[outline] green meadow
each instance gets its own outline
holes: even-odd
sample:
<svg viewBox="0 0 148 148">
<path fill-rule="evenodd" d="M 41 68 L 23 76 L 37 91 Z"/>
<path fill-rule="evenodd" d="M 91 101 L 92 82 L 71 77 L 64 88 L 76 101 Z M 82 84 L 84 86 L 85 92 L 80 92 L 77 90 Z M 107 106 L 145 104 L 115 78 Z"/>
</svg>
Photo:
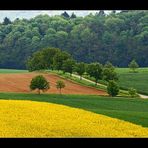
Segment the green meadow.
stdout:
<svg viewBox="0 0 148 148">
<path fill-rule="evenodd" d="M 0 74 L 6 74 L 19 73 L 27 73 L 28 71 L 29 70 L 24 70 L 10 69 L 0 69 Z"/>
<path fill-rule="evenodd" d="M 146 94 L 148 95 L 148 68 L 139 68 L 136 73 L 130 72 L 132 71 L 128 68 L 117 68 L 116 70 L 119 76 L 119 81 L 118 83 L 121 88 L 127 89 L 131 87 L 136 88 L 139 93 Z"/>
</svg>

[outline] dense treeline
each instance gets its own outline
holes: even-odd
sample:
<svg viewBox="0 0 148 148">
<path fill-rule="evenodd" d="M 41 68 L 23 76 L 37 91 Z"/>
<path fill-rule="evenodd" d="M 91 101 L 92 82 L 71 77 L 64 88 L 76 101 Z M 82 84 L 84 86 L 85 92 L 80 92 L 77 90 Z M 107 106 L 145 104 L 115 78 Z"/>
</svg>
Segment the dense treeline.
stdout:
<svg viewBox="0 0 148 148">
<path fill-rule="evenodd" d="M 26 68 L 25 63 L 26 59 L 35 52 L 44 48 L 49 47 L 53 47 L 62 49 L 63 51 L 67 51 L 75 60 L 87 63 L 95 62 L 99 62 L 103 64 L 107 61 L 110 61 L 113 65 L 123 67 L 127 67 L 129 63 L 134 58 L 140 66 L 148 66 L 148 11 L 137 10 L 131 11 L 121 11 L 119 14 L 114 11 L 108 15 L 105 15 L 103 11 L 94 15 L 90 14 L 84 17 L 79 17 L 74 14 L 73 13 L 70 17 L 66 12 L 59 16 L 40 15 L 28 20 L 26 19 L 17 19 L 12 22 L 7 18 L 4 19 L 4 22 L 0 24 L 0 68 L 17 68 L 22 69 Z"/>
<path fill-rule="evenodd" d="M 72 76 L 72 73 L 75 72 L 80 76 L 80 80 L 82 79 L 82 75 L 85 73 L 91 77 L 95 78 L 96 86 L 99 80 L 104 80 L 108 82 L 111 80 L 117 81 L 118 80 L 118 76 L 116 72 L 115 71 L 115 67 L 111 64 L 113 63 L 108 62 L 107 61 L 105 65 L 100 64 L 99 62 L 87 64 L 82 62 L 78 62 L 73 59 L 68 52 L 64 51 L 59 50 L 61 49 L 48 47 L 36 52 L 30 57 L 28 59 L 26 63 L 26 65 L 27 69 L 31 72 L 33 71 L 52 70 L 60 70 L 64 72 L 62 73 L 70 73 L 70 76 Z"/>
</svg>

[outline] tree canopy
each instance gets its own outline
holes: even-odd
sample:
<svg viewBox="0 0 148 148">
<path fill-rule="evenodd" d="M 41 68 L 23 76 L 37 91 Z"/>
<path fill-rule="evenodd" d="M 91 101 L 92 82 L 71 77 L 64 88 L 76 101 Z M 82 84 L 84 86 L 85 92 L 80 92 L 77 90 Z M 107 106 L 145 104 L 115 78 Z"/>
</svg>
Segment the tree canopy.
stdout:
<svg viewBox="0 0 148 148">
<path fill-rule="evenodd" d="M 26 69 L 25 64 L 28 57 L 33 55 L 33 53 L 40 50 L 44 48 L 50 47 L 59 48 L 69 53 L 73 58 L 79 62 L 91 63 L 92 62 L 100 62 L 101 64 L 105 64 L 107 60 L 114 64 L 113 65 L 121 67 L 127 67 L 129 63 L 132 59 L 136 60 L 140 67 L 148 66 L 148 51 L 147 53 L 148 45 L 148 10 L 133 10 L 123 11 L 119 13 L 114 11 L 107 16 L 102 9 L 98 14 L 90 14 L 84 17 L 77 16 L 73 14 L 70 16 L 65 12 L 61 15 L 52 16 L 46 15 L 39 15 L 33 18 L 29 19 L 17 19 L 11 22 L 9 18 L 5 18 L 4 20 L 0 25 L 0 68 L 7 68 Z"/>
<path fill-rule="evenodd" d="M 44 91 L 43 92 L 47 91 L 50 87 L 49 83 L 44 76 L 40 75 L 37 76 L 33 78 L 32 79 L 30 85 L 30 89 L 33 90 L 34 90 L 38 89 L 38 94 L 40 94 L 40 90 Z"/>
</svg>

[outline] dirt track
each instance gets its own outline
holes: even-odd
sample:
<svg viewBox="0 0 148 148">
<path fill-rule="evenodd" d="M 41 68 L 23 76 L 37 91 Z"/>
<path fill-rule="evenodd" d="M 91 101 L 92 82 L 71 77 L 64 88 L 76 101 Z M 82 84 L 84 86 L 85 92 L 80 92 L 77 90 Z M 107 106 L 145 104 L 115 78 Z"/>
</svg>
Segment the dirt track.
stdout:
<svg viewBox="0 0 148 148">
<path fill-rule="evenodd" d="M 35 76 L 40 74 L 34 73 L 27 73 L 25 74 L 0 74 L 0 92 L 31 92 L 29 88 L 29 86 L 31 79 Z M 107 93 L 105 91 L 99 90 L 92 88 L 79 85 L 68 80 L 63 79 L 58 76 L 51 74 L 43 74 L 47 79 L 50 83 L 50 89 L 45 93 L 59 93 L 59 92 L 56 88 L 56 81 L 59 80 L 63 80 L 65 82 L 66 86 L 62 91 L 63 94 L 89 94 L 106 95 Z"/>
</svg>

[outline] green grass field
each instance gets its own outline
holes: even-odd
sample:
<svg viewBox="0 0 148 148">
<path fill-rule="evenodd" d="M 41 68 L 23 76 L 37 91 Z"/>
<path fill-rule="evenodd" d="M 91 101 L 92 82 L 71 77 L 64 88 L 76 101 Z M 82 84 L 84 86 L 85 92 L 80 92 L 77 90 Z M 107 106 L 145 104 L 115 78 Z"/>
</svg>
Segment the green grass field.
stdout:
<svg viewBox="0 0 148 148">
<path fill-rule="evenodd" d="M 118 83 L 121 89 L 129 90 L 127 89 L 132 87 L 136 89 L 139 93 L 148 95 L 148 68 L 139 68 L 136 73 L 130 72 L 132 71 L 128 68 L 116 68 L 116 72 L 118 73 L 119 79 Z M 84 77 L 93 81 L 94 81 L 96 80 L 92 77 L 89 77 L 89 76 L 85 74 Z M 108 84 L 105 81 L 101 80 L 97 81 L 102 84 Z M 124 95 L 128 94 L 125 92 L 124 94 L 122 93 Z"/>
<path fill-rule="evenodd" d="M 146 94 L 148 95 L 148 68 L 139 68 L 138 71 L 139 72 L 133 73 L 128 69 L 130 68 L 117 68 L 116 70 L 119 76 L 119 81 L 118 83 L 122 88 L 127 89 L 131 87 L 136 88 L 139 93 Z"/>
<path fill-rule="evenodd" d="M 23 70 L 9 69 L 0 69 L 0 74 L 5 74 L 6 72 L 6 74 L 19 73 L 27 73 L 29 71 L 27 70 Z"/>
<path fill-rule="evenodd" d="M 145 100 L 136 98 L 132 99 L 128 98 L 118 97 L 115 98 L 98 96 L 92 95 L 69 95 L 43 94 L 39 95 L 35 94 L 30 94 L 4 93 L 0 93 L 0 99 L 4 99 L 9 100 L 7 99 L 18 100 L 28 100 L 39 101 L 48 102 L 66 105 L 69 106 L 79 108 L 101 114 L 120 119 L 131 122 L 136 124 L 141 125 L 145 127 L 148 127 L 148 100 Z"/>
</svg>

